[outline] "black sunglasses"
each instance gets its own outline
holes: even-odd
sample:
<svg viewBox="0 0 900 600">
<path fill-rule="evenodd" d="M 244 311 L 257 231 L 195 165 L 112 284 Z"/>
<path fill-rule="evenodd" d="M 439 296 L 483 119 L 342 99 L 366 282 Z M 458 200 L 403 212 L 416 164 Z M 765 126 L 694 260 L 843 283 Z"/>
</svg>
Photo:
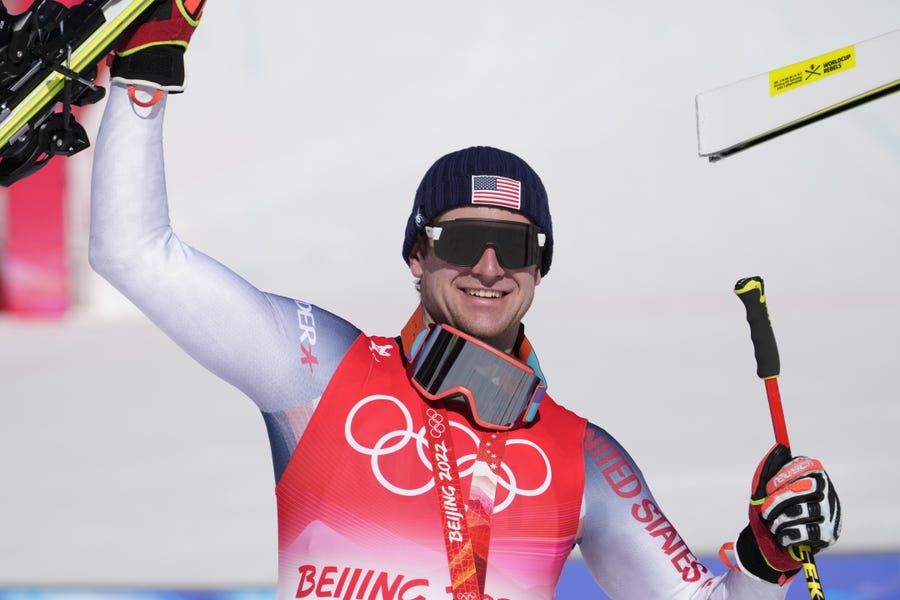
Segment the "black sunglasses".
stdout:
<svg viewBox="0 0 900 600">
<path fill-rule="evenodd" d="M 499 262 L 506 269 L 517 269 L 540 264 L 541 260 L 541 250 L 546 240 L 546 236 L 535 224 L 501 220 L 465 218 L 435 223 L 425 227 L 425 233 L 434 243 L 434 250 L 437 257 L 448 263 L 458 266 L 470 267 L 477 264 L 487 247 L 494 248 Z"/>
</svg>

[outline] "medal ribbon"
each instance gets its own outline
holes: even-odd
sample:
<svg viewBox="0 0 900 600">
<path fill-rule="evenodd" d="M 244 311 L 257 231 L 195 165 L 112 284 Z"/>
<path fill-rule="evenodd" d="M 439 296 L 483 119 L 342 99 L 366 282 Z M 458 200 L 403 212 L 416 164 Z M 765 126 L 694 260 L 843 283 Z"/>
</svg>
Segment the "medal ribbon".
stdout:
<svg viewBox="0 0 900 600">
<path fill-rule="evenodd" d="M 437 408 L 422 401 L 428 447 L 448 557 L 453 598 L 468 598 L 474 600 L 483 600 L 493 511 L 499 470 L 502 462 L 508 431 L 479 433 L 479 447 L 473 471 L 468 502 L 464 505 L 458 465 L 450 431 L 450 421 L 443 406 Z M 427 333 L 423 308 L 419 305 L 401 331 L 400 341 L 408 360 L 413 356 Z M 529 363 L 540 376 L 540 370 L 528 339 L 521 333 L 516 345 L 516 354 Z"/>
<path fill-rule="evenodd" d="M 505 444 L 505 432 L 496 432 L 481 440 L 472 478 L 469 501 L 464 504 L 457 459 L 450 431 L 450 421 L 444 408 L 435 408 L 423 402 L 423 413 L 425 421 L 425 432 L 440 512 L 445 544 L 447 552 L 453 598 L 483 599 L 491 525 L 497 477 L 496 472 L 499 468 Z"/>
<path fill-rule="evenodd" d="M 480 436 L 480 443 L 471 481 L 469 499 L 467 505 L 467 518 L 480 590 L 484 592 L 493 511 L 499 470 L 505 448 L 507 432 L 493 432 L 489 435 Z"/>
</svg>

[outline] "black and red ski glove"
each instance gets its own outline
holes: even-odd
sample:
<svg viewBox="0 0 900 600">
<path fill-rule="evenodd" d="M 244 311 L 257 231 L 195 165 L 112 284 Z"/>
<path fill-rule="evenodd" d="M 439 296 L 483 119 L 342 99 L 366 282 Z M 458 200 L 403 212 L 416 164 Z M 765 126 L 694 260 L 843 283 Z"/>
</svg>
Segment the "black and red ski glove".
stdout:
<svg viewBox="0 0 900 600">
<path fill-rule="evenodd" d="M 754 576 L 772 583 L 783 584 L 797 573 L 803 564 L 796 549 L 797 545 L 808 545 L 815 553 L 835 543 L 840 535 L 841 523 L 840 503 L 832 482 L 818 460 L 802 456 L 791 459 L 789 448 L 779 444 L 769 451 L 759 465 L 754 476 L 749 511 L 749 525 L 741 532 L 735 545 L 735 552 L 742 568 Z"/>
<path fill-rule="evenodd" d="M 111 67 L 111 80 L 133 85 L 142 85 L 175 93 L 183 91 L 185 78 L 184 55 L 191 37 L 201 18 L 207 0 L 164 0 L 149 10 L 147 16 L 125 34 L 119 46 L 114 52 Z"/>
</svg>

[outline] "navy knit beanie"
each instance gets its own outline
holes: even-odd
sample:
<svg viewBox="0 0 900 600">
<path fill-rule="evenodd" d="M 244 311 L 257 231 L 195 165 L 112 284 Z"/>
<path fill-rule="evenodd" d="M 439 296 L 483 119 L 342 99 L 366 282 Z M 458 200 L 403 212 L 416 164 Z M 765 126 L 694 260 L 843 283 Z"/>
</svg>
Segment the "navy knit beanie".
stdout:
<svg viewBox="0 0 900 600">
<path fill-rule="evenodd" d="M 410 254 L 418 233 L 436 217 L 453 208 L 471 205 L 482 205 L 508 209 L 525 215 L 546 234 L 546 241 L 542 251 L 541 276 L 546 275 L 550 267 L 553 248 L 552 224 L 546 191 L 538 175 L 524 160 L 513 154 L 496 148 L 479 146 L 456 151 L 439 158 L 427 171 L 417 190 L 412 211 L 407 223 L 402 251 L 404 260 L 408 263 Z"/>
</svg>

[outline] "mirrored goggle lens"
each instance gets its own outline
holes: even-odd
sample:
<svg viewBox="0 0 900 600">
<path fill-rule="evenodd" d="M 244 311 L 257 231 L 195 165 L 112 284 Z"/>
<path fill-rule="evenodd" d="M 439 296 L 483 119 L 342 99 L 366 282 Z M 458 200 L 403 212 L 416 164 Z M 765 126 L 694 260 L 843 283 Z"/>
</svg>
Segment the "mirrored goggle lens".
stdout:
<svg viewBox="0 0 900 600">
<path fill-rule="evenodd" d="M 504 268 L 515 269 L 540 264 L 544 236 L 534 224 L 498 220 L 478 219 L 458 219 L 436 223 L 433 227 L 427 227 L 426 232 L 434 241 L 434 250 L 438 258 L 456 266 L 475 266 L 488 246 L 494 248 L 500 263 Z"/>
<path fill-rule="evenodd" d="M 415 387 L 429 399 L 457 400 L 466 403 L 476 422 L 485 428 L 505 430 L 523 422 L 530 414 L 531 404 L 541 402 L 545 389 L 541 380 L 528 366 L 452 328 L 436 325 L 428 335 L 412 364 L 412 381 Z"/>
</svg>

